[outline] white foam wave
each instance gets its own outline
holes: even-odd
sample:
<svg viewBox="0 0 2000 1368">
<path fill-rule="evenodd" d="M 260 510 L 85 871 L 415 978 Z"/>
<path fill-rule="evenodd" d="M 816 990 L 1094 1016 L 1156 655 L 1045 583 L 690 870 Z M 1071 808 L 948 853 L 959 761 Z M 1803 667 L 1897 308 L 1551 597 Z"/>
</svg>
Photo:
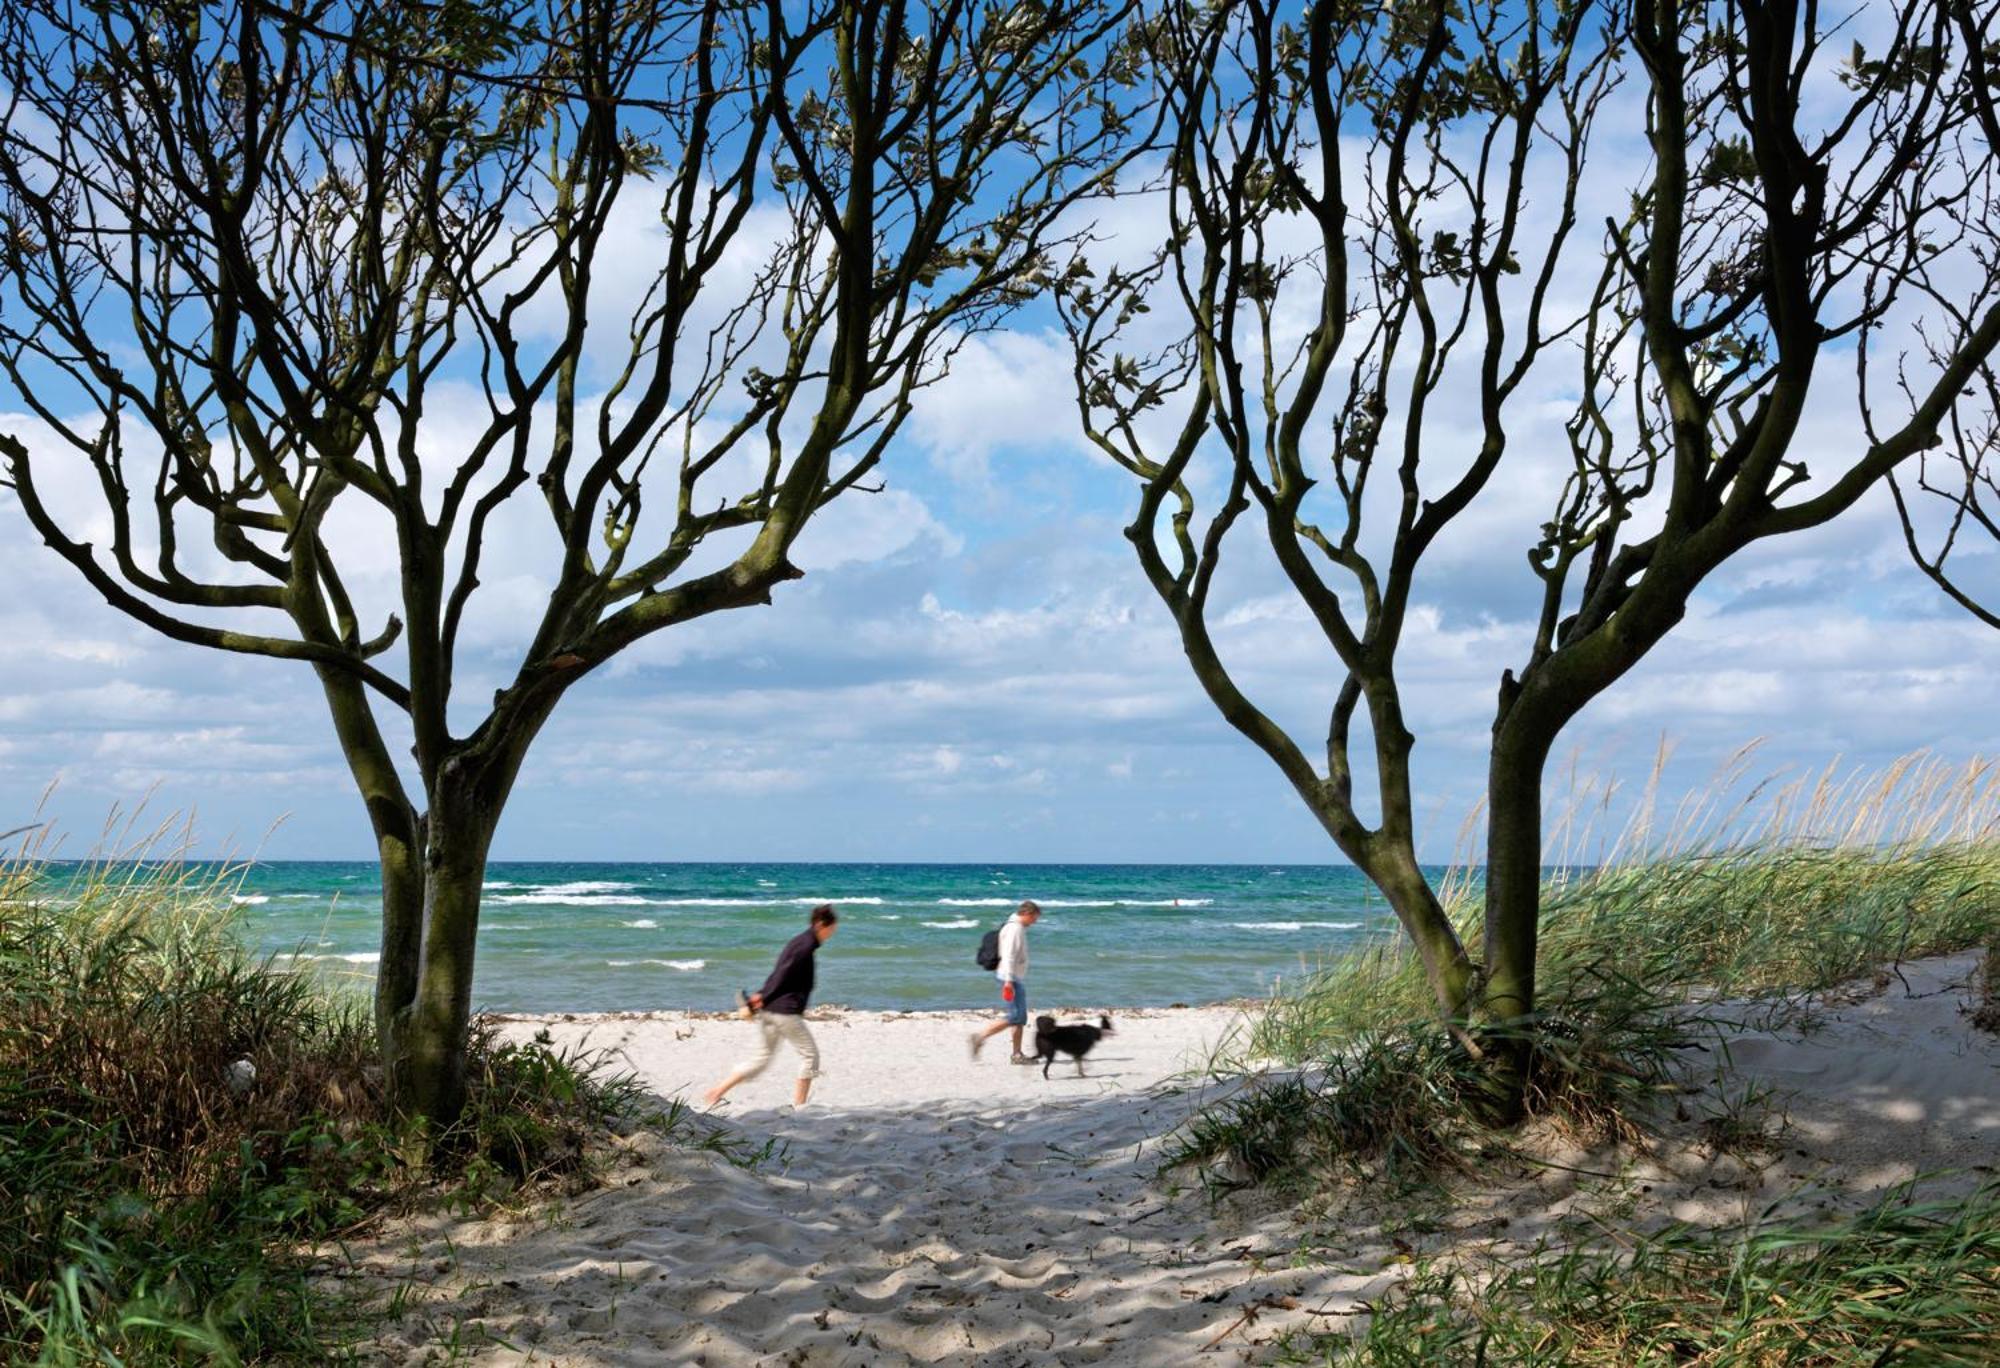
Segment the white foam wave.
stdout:
<svg viewBox="0 0 2000 1368">
<path fill-rule="evenodd" d="M 977 920 L 968 918 L 945 921 L 926 921 L 921 924 L 927 927 L 941 929 L 965 929 L 974 927 L 980 924 Z"/>
<path fill-rule="evenodd" d="M 832 897 L 752 898 L 704 897 L 655 898 L 609 896 L 548 898 L 540 894 L 491 899 L 492 902 L 557 902 L 567 905 L 612 905 L 723 908 L 733 907 L 770 908 L 788 905 L 815 906 L 827 903 L 849 906 L 882 905 L 886 900 L 880 897 Z"/>
<path fill-rule="evenodd" d="M 900 914 L 886 914 L 879 917 L 878 920 L 891 921 L 897 921 L 902 919 Z"/>
<path fill-rule="evenodd" d="M 378 964 L 380 959 L 380 952 L 361 952 L 360 953 L 338 954 L 281 953 L 274 956 L 275 959 L 305 960 L 338 960 L 355 964 Z"/>
<path fill-rule="evenodd" d="M 767 907 L 775 905 L 770 899 L 742 898 L 666 898 L 645 900 L 646 905 L 686 907 Z"/>
<path fill-rule="evenodd" d="M 610 960 L 605 962 L 608 967 L 623 967 L 654 966 L 665 967 L 684 972 L 695 972 L 706 968 L 706 960 L 684 960 L 650 959 L 636 960 Z"/>
<path fill-rule="evenodd" d="M 1175 907 L 1191 908 L 1209 906 L 1213 900 L 1205 898 L 1186 898 L 1182 899 L 1087 899 L 1083 900 L 1039 899 L 1036 904 L 1043 908 Z M 947 897 L 936 899 L 938 905 L 960 907 L 1018 907 L 1018 900 L 1005 898 L 988 898 L 972 899 Z"/>
<path fill-rule="evenodd" d="M 239 906 L 257 906 L 265 904 L 270 900 L 268 895 L 253 894 L 249 895 L 232 895 L 232 903 Z"/>
<path fill-rule="evenodd" d="M 495 880 L 482 883 L 482 889 L 486 891 L 502 890 L 517 887 L 515 883 L 509 881 Z"/>
<path fill-rule="evenodd" d="M 1276 921 L 1272 922 L 1238 922 L 1232 924 L 1239 929 L 1286 931 L 1297 931 L 1305 929 L 1329 929 L 1348 930 L 1361 928 L 1365 923 L 1344 921 Z"/>
<path fill-rule="evenodd" d="M 656 920 L 648 918 L 635 919 L 620 923 L 625 927 L 635 929 L 658 929 L 659 924 Z"/>
<path fill-rule="evenodd" d="M 536 887 L 536 893 L 565 896 L 576 895 L 588 895 L 629 892 L 637 887 L 633 883 L 616 881 L 579 881 Z"/>
<path fill-rule="evenodd" d="M 608 893 L 591 893 L 559 894 L 544 891 L 524 894 L 502 894 L 485 900 L 491 905 L 549 905 L 579 907 L 621 907 L 661 905 L 661 901 L 626 894 Z"/>
</svg>

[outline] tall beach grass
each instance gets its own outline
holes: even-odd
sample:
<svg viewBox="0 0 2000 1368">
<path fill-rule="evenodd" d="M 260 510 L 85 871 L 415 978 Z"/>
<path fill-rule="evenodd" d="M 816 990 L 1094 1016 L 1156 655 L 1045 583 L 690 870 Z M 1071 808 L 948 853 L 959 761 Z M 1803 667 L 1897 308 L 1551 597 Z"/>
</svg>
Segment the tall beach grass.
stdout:
<svg viewBox="0 0 2000 1368">
<path fill-rule="evenodd" d="M 237 871 L 178 860 L 179 827 L 122 831 L 106 856 L 55 865 L 49 833 L 37 827 L 0 859 L 0 1362 L 127 1363 L 317 1357 L 326 1334 L 292 1249 L 345 1231 L 391 1204 L 447 1193 L 461 1200 L 490 1200 L 525 1180 L 586 1169 L 591 1135 L 633 1104 L 633 1088 L 592 1060 L 476 1035 L 468 1112 L 449 1132 L 413 1146 L 386 1109 L 365 1002 L 346 991 L 249 953 L 237 936 L 232 903 Z"/>
<path fill-rule="evenodd" d="M 1847 1368 L 1851 1365 L 1921 1365 L 1925 1368 L 1982 1368 L 2000 1361 L 2000 1185 L 1990 1183 L 1959 1201 L 1926 1203 L 1905 1187 L 1861 1211 L 1815 1228 L 1765 1219 L 1718 1231 L 1680 1225 L 1634 1240 L 1629 1249 L 1550 1249 L 1494 1269 L 1443 1263 L 1422 1267 L 1374 1306 L 1356 1334 L 1307 1336 L 1292 1344 L 1284 1361 L 1356 1368 L 1452 1368 L 1472 1364 L 1596 1368 L 1673 1363 L 1703 1368 Z"/>
<path fill-rule="evenodd" d="M 1754 747 L 1745 749 L 1661 823 L 1653 810 L 1659 768 L 1625 826 L 1605 841 L 1591 817 L 1608 811 L 1609 786 L 1580 781 L 1549 822 L 1553 850 L 1543 892 L 1538 982 L 1549 1002 L 1593 993 L 1611 968 L 1664 1000 L 1808 993 L 1862 976 L 1889 962 L 1972 949 L 2000 938 L 2000 764 L 1986 761 L 1952 764 L 1918 753 L 1873 771 L 1832 765 L 1789 782 L 1753 777 Z M 1321 1058 L 1343 1041 L 1424 1021 L 1435 1008 L 1420 966 L 1399 937 L 1388 937 L 1329 960 L 1273 998 L 1249 1047 L 1258 1055 L 1295 1064 Z M 1447 907 L 1476 955 L 1479 881 L 1476 869 L 1460 863 L 1443 882 Z"/>
<path fill-rule="evenodd" d="M 1537 1020 L 1527 1025 L 1527 1115 L 1585 1141 L 1634 1139 L 1646 1129 L 1684 1046 L 1717 1029 L 1708 1002 L 1807 995 L 1904 960 L 1991 945 L 2000 935 L 2000 767 L 1909 757 L 1876 772 L 1829 768 L 1789 784 L 1751 780 L 1749 749 L 1658 827 L 1651 808 L 1659 771 L 1621 833 L 1599 842 L 1586 813 L 1609 811 L 1604 788 L 1585 785 L 1551 823 L 1559 853 L 1544 882 Z M 1478 1121 L 1486 1082 L 1477 1044 L 1441 1028 L 1422 968 L 1402 938 L 1392 936 L 1335 957 L 1275 995 L 1231 1064 L 1277 1063 L 1284 1071 L 1260 1077 L 1191 1120 L 1167 1151 L 1169 1165 L 1198 1166 L 1211 1188 L 1271 1183 L 1307 1194 L 1356 1171 L 1400 1186 L 1471 1166 L 1501 1142 Z M 1478 871 L 1460 864 L 1445 881 L 1447 904 L 1477 954 Z"/>
<path fill-rule="evenodd" d="M 1587 813 L 1609 811 L 1601 787 L 1551 822 L 1558 848 L 1544 885 L 1538 1014 L 1531 1036 L 1530 1114 L 1546 1126 L 1631 1138 L 1660 1123 L 1679 1045 L 1743 1015 L 1717 1011 L 1719 1000 L 1793 1000 L 1860 978 L 1879 988 L 1899 961 L 1986 947 L 1987 1017 L 2000 1007 L 2000 767 L 1912 756 L 1873 772 L 1832 767 L 1788 784 L 1752 781 L 1748 750 L 1662 824 L 1653 823 L 1654 782 L 1622 831 L 1600 842 Z M 1868 1364 L 2000 1365 L 2000 1189 L 1989 1180 L 1966 1199 L 1934 1206 L 1900 1190 L 1865 1210 L 1818 1225 L 1760 1219 L 1724 1231 L 1685 1227 L 1538 1249 L 1489 1266 L 1450 1256 L 1416 1269 L 1348 1331 L 1301 1336 L 1287 1361 L 1378 1366 L 1691 1364 L 1712 1368 Z M 1404 944 L 1385 940 L 1334 959 L 1275 998 L 1247 1045 L 1248 1053 L 1291 1066 L 1255 1080 L 1184 1127 L 1167 1162 L 1199 1165 L 1212 1186 L 1270 1185 L 1305 1199 L 1328 1195 L 1356 1172 L 1396 1189 L 1487 1166 L 1513 1143 L 1478 1123 L 1479 1062 L 1435 1021 L 1431 990 Z M 1478 874 L 1460 867 L 1447 883 L 1450 908 L 1469 938 L 1476 925 Z M 1732 1114 L 1711 1118 L 1710 1137 L 1763 1136 L 1761 1122 Z"/>
</svg>

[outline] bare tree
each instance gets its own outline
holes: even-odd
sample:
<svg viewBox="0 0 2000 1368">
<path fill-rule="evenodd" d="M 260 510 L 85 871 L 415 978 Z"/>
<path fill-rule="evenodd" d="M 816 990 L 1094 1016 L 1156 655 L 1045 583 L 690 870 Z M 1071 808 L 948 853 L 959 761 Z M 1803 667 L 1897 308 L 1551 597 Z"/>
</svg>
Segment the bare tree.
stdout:
<svg viewBox="0 0 2000 1368">
<path fill-rule="evenodd" d="M 2000 583 L 1967 585 L 1949 564 L 1967 536 L 2000 553 L 2000 378 L 1991 364 L 1982 364 L 1968 385 L 1976 386 L 1975 403 L 1957 406 L 1931 446 L 1918 453 L 1914 467 L 1890 472 L 1889 482 L 1912 560 L 1949 598 L 1985 625 L 2000 631 Z M 2000 56 L 1983 39 L 1991 30 L 1995 11 L 1963 7 L 1953 10 L 1971 73 L 1966 97 L 1989 146 L 2000 146 L 2000 93 L 1996 93 L 1993 67 Z M 1905 492 L 1906 483 L 1943 515 L 1943 524 L 1927 537 L 1923 518 Z M 1863 422 L 1872 440 L 1877 436 L 1877 418 L 1864 393 Z M 1950 291 L 1931 301 L 1947 313 L 1959 307 Z M 1895 378 L 1899 399 L 1909 393 L 1904 377 Z M 1936 343 L 1930 344 L 1933 362 L 1937 360 Z"/>
<path fill-rule="evenodd" d="M 1963 24 L 1950 4 L 1918 0 L 1895 11 L 1874 57 L 1856 43 L 1842 66 L 1825 45 L 1840 24 L 1793 0 L 1546 0 L 1362 5 L 1313 0 L 1296 29 L 1262 0 L 1216 9 L 1166 9 L 1142 22 L 1171 143 L 1161 181 L 1169 245 L 1155 258 L 1064 291 L 1079 406 L 1088 439 L 1139 482 L 1138 514 L 1128 531 L 1146 578 L 1173 615 L 1197 679 L 1224 717 L 1270 757 L 1342 852 L 1382 888 L 1423 959 L 1443 1017 L 1475 1051 L 1489 1026 L 1500 1111 L 1517 1113 L 1535 1001 L 1544 765 L 1561 729 L 1668 634 L 1705 578 L 1748 546 L 1829 521 L 1937 434 L 2000 339 L 2000 280 L 1992 255 L 1993 149 L 1972 114 L 1991 15 Z M 1547 520 L 1522 532 L 1539 608 L 1520 664 L 1500 674 L 1489 758 L 1482 946 L 1463 944 L 1418 861 L 1400 655 L 1425 558 L 1498 485 L 1561 487 Z M 1210 603 L 1224 555 L 1246 527 L 1268 549 L 1336 667 L 1323 763 L 1245 691 L 1211 636 Z M 1900 377 L 1895 417 L 1805 465 L 1800 423 L 1850 371 L 1814 383 L 1821 360 L 1851 351 L 1863 375 L 1890 348 Z M 1577 406 L 1559 436 L 1522 416 L 1524 385 L 1562 365 Z M 1356 798 L 1356 753 L 1363 745 L 1374 792 Z"/>
<path fill-rule="evenodd" d="M 1953 603 L 1989 628 L 2000 630 L 2000 532 L 2000 377 L 1989 360 L 1968 383 L 1967 402 L 1956 407 L 1931 444 L 1917 454 L 1914 464 L 1889 473 L 1890 488 L 1912 561 Z M 1989 146 L 2000 146 L 2000 95 L 1996 95 L 1993 65 L 2000 55 L 1984 38 L 1991 30 L 1995 11 L 1963 6 L 1953 11 L 1972 74 L 1966 99 Z M 1984 1029 L 2000 1031 L 2000 934 L 1988 942 L 1984 959 L 1984 1001 L 1972 1019 Z M 1967 538 L 1985 549 L 1987 575 L 1966 579 L 1963 560 L 1952 563 Z M 1877 433 L 1877 418 L 1864 393 L 1863 422 L 1872 439 Z M 1948 290 L 1932 302 L 1947 313 L 1957 308 L 1958 300 Z M 1909 392 L 1903 376 L 1895 381 L 1899 400 Z M 1938 343 L 1925 339 L 1935 364 Z M 1912 487 L 1924 507 L 1910 497 L 1905 485 Z M 1926 514 L 1941 511 L 1941 525 Z"/>
<path fill-rule="evenodd" d="M 1912 562 L 1956 605 L 1987 626 L 2000 631 L 2000 586 L 1966 579 L 1954 561 L 1967 540 L 2000 551 L 2000 427 L 1994 419 L 2000 412 L 2000 383 L 1990 368 L 1983 368 L 1976 381 L 1984 408 L 1953 413 L 1944 446 L 1920 452 L 1911 469 L 1892 473 L 1889 481 Z"/>
<path fill-rule="evenodd" d="M 768 599 L 796 570 L 789 551 L 816 511 L 862 484 L 957 346 L 1042 289 L 1065 211 L 1108 188 L 1127 134 L 1101 53 L 1121 19 L 1121 0 L 994 6 L 957 0 L 521 0 L 500 4 L 386 0 L 23 0 L 0 19 L 0 234 L 0 364 L 37 423 L 0 436 L 7 481 L 34 532 L 120 611 L 180 641 L 310 663 L 378 843 L 384 925 L 374 1007 L 394 1095 L 410 1112 L 442 1121 L 460 1109 L 482 876 L 497 822 L 530 745 L 566 691 L 622 649 L 660 630 Z M 454 693 L 463 631 L 489 561 L 523 547 L 488 543 L 517 505 L 538 506 L 548 597 L 490 703 Z M 341 566 L 369 535 L 395 548 L 394 611 L 371 623 Z M 109 531 L 87 540 L 63 514 L 81 484 Z M 618 228 L 660 224 L 642 261 Z M 429 423 L 458 397 L 448 447 Z"/>
</svg>

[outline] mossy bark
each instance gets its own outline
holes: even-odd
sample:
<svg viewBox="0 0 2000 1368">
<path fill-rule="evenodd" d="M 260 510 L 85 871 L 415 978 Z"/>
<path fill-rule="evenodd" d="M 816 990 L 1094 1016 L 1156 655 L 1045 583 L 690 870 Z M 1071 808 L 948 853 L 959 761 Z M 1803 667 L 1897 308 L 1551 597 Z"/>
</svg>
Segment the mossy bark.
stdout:
<svg viewBox="0 0 2000 1368">
<path fill-rule="evenodd" d="M 433 806 L 420 823 L 425 843 L 415 869 L 384 863 L 384 939 L 376 1008 L 390 1094 L 399 1112 L 445 1126 L 456 1119 L 464 1104 L 477 934 L 488 855 L 508 785 L 455 762 L 446 766 L 444 779 L 433 785 Z M 389 905 L 393 883 L 397 905 Z"/>
<path fill-rule="evenodd" d="M 390 1092 L 400 1112 L 442 1125 L 457 1119 L 466 1094 L 466 1049 L 469 1038 L 476 937 L 484 872 L 483 849 L 476 859 L 454 855 L 426 869 L 422 911 L 424 932 L 421 956 L 413 968 L 417 988 L 412 999 L 392 1009 L 381 1025 Z"/>
<path fill-rule="evenodd" d="M 1487 1106 L 1496 1120 L 1509 1124 L 1523 1112 L 1532 1026 L 1536 1003 L 1543 832 L 1542 783 L 1548 743 L 1537 734 L 1512 731 L 1502 724 L 1490 756 L 1483 943 L 1484 975 L 1473 1015 L 1492 1035 Z"/>
</svg>

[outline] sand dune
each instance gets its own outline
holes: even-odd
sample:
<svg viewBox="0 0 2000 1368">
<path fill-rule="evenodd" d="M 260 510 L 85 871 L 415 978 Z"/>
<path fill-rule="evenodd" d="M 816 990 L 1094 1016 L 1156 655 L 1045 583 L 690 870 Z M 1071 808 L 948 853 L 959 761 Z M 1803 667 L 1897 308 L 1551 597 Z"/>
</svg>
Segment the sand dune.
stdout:
<svg viewBox="0 0 2000 1368">
<path fill-rule="evenodd" d="M 1201 1089 L 1172 1082 L 1243 1020 L 1227 1008 L 1126 1014 L 1084 1079 L 966 1058 L 963 1037 L 978 1019 L 962 1014 L 835 1013 L 816 1023 L 829 1073 L 805 1112 L 774 1108 L 790 1089 L 784 1058 L 721 1113 L 731 1134 L 781 1151 L 752 1170 L 642 1134 L 629 1137 L 609 1188 L 517 1221 L 454 1222 L 441 1215 L 404 1223 L 352 1251 L 364 1289 L 414 1282 L 401 1318 L 384 1320 L 363 1355 L 384 1362 L 420 1362 L 452 1339 L 474 1362 L 566 1364 L 1159 1364 L 1265 1360 L 1286 1328 L 1333 1328 L 1405 1273 L 1412 1255 L 1475 1251 L 1499 1257 L 1590 1227 L 1584 1215 L 1619 1201 L 1625 1223 L 1736 1219 L 1787 1192 L 1803 1205 L 1845 1205 L 1923 1170 L 2000 1164 L 2000 1041 L 1973 1032 L 1962 1013 L 1974 956 L 1906 966 L 1902 978 L 1830 1001 L 1813 1032 L 1750 1030 L 1730 1046 L 1740 1076 L 1779 1088 L 1790 1124 L 1773 1153 L 1747 1161 L 1709 1154 L 1698 1138 L 1704 1099 L 1692 1096 L 1686 1132 L 1648 1154 L 1564 1155 L 1565 1163 L 1463 1191 L 1448 1220 L 1417 1233 L 1363 1195 L 1304 1229 L 1290 1214 L 1244 1198 L 1212 1209 L 1200 1192 L 1164 1186 L 1156 1171 L 1160 1138 L 1203 1099 Z M 711 1082 L 746 1045 L 741 1022 L 670 1016 L 548 1022 L 556 1036 L 616 1048 L 664 1096 Z M 1690 1055 L 1691 1081 L 1712 1071 L 1712 1056 Z M 1319 1260 L 1293 1260 L 1304 1238 L 1319 1246 Z"/>
</svg>

